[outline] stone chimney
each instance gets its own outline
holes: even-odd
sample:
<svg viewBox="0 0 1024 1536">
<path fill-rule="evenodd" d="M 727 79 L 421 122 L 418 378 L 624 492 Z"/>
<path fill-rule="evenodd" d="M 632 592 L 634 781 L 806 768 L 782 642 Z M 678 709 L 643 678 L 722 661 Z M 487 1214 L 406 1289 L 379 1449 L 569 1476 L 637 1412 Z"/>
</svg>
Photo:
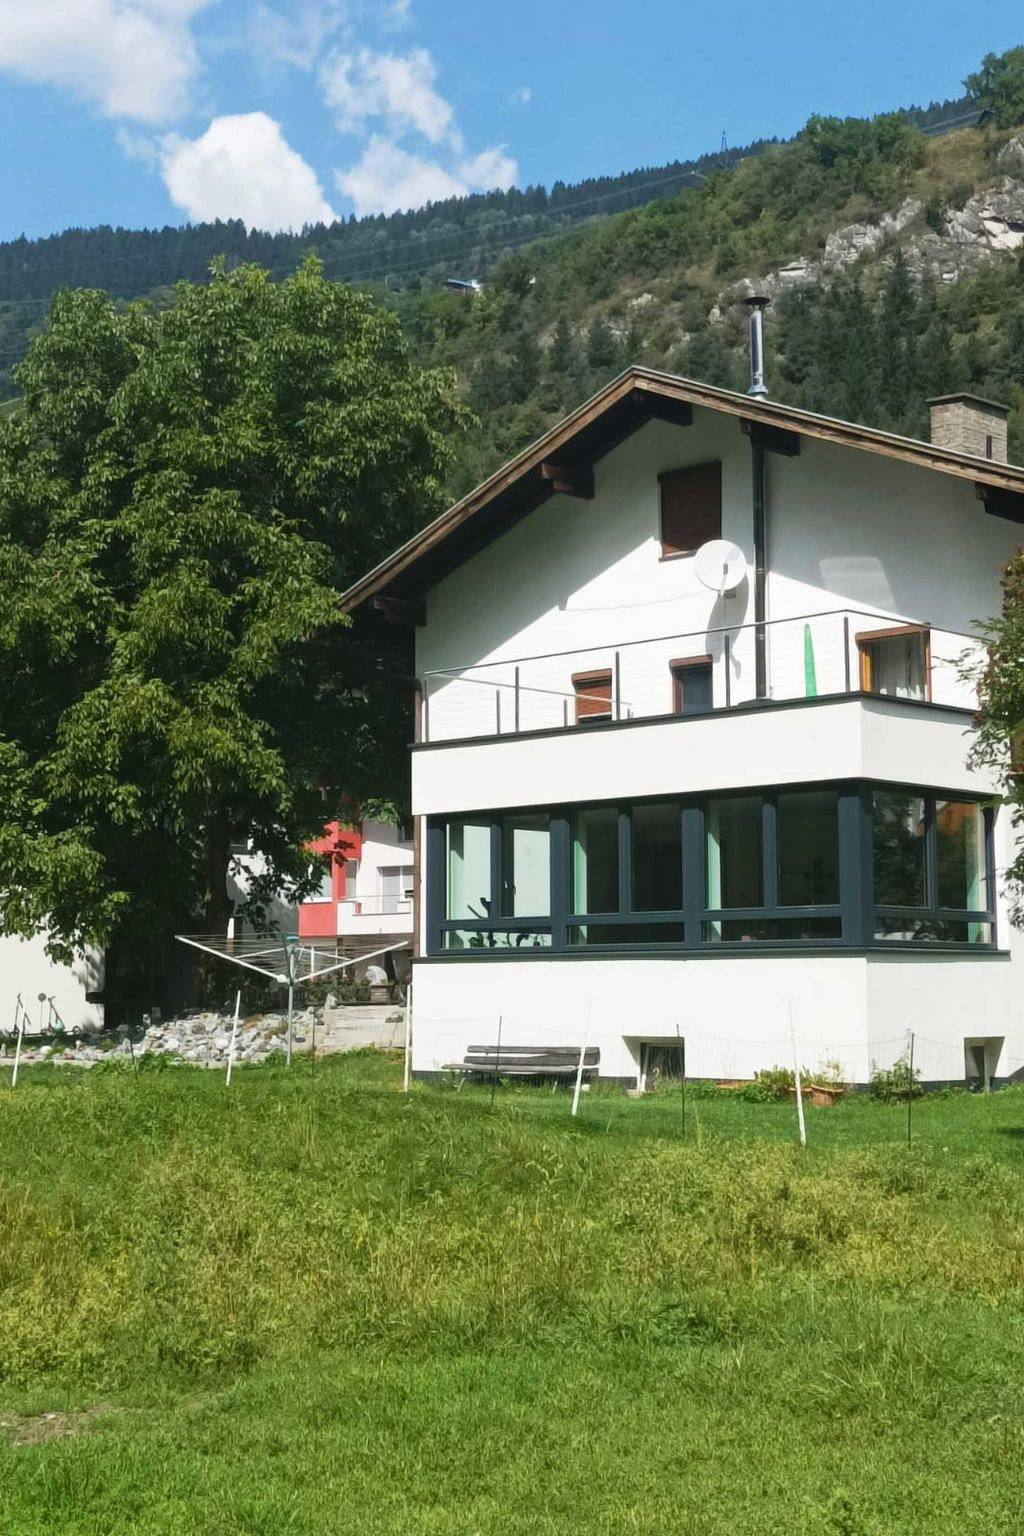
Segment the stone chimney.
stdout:
<svg viewBox="0 0 1024 1536">
<path fill-rule="evenodd" d="M 933 444 L 961 453 L 1002 463 L 1008 460 L 1007 431 L 1008 407 L 967 393 L 957 393 L 928 400 L 931 416 L 931 440 Z"/>
</svg>

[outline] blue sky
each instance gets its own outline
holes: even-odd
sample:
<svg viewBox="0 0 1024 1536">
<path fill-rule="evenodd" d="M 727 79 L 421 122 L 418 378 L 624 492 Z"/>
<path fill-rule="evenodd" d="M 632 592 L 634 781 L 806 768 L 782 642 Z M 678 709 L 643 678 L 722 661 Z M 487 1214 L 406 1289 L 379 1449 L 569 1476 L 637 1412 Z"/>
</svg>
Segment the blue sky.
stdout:
<svg viewBox="0 0 1024 1536">
<path fill-rule="evenodd" d="M 629 8 L 617 0 L 522 0 L 485 6 L 451 0 L 0 0 L 0 238 L 42 235 L 79 224 L 155 225 L 236 216 L 259 228 L 293 228 L 318 218 L 385 211 L 462 191 L 583 177 L 686 157 L 717 146 L 724 130 L 730 144 L 795 132 L 812 111 L 858 115 L 958 94 L 962 77 L 985 54 L 1024 42 L 1024 19 L 1018 5 L 992 0 L 982 10 L 945 0 L 836 3 L 655 0 Z"/>
</svg>

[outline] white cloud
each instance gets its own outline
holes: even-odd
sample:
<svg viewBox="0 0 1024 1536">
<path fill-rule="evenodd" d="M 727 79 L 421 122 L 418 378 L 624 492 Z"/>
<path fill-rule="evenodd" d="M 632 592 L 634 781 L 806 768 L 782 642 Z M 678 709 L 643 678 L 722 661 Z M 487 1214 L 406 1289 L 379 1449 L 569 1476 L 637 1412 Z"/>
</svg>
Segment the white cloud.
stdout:
<svg viewBox="0 0 1024 1536">
<path fill-rule="evenodd" d="M 405 55 L 373 52 L 365 47 L 355 54 L 334 53 L 325 61 L 320 77 L 327 105 L 334 112 L 338 127 L 344 132 L 362 133 L 371 119 L 383 119 L 391 137 L 405 131 L 417 132 L 433 144 L 448 142 L 459 153 L 463 140 L 454 125 L 453 107 L 433 88 L 437 70 L 428 51 L 417 48 Z"/>
<path fill-rule="evenodd" d="M 471 159 L 458 162 L 452 171 L 440 163 L 409 152 L 390 141 L 375 135 L 370 140 L 357 164 L 348 170 L 335 171 L 335 181 L 339 190 L 351 200 L 358 216 L 416 208 L 428 203 L 513 184 L 517 171 L 517 163 L 499 148 L 486 150 Z"/>
<path fill-rule="evenodd" d="M 306 71 L 311 71 L 324 47 L 348 21 L 350 8 L 347 0 L 302 0 L 292 15 L 262 3 L 256 6 L 249 29 L 248 45 L 257 62 L 264 66 L 287 66 Z"/>
<path fill-rule="evenodd" d="M 306 223 L 331 222 L 337 217 L 325 197 L 313 169 L 286 143 L 279 124 L 263 112 L 216 117 L 202 136 L 190 141 L 171 134 L 162 141 L 160 160 L 164 180 L 172 201 L 196 221 L 241 218 L 249 228 L 271 231 L 300 228 Z"/>
<path fill-rule="evenodd" d="M 426 203 L 464 194 L 467 186 L 437 163 L 413 154 L 378 136 L 373 136 L 358 163 L 349 170 L 335 172 L 335 181 L 340 191 L 351 199 L 357 216 L 419 207 Z"/>
<path fill-rule="evenodd" d="M 70 90 L 99 108 L 104 114 L 151 124 L 168 123 L 188 108 L 191 87 L 200 67 L 189 25 L 194 16 L 213 0 L 0 0 L 0 70 L 39 83 Z"/>
<path fill-rule="evenodd" d="M 507 99 L 510 104 L 515 105 L 524 105 L 529 103 L 532 99 L 533 92 L 531 87 L 527 85 L 523 85 L 512 90 L 509 94 Z"/>
</svg>

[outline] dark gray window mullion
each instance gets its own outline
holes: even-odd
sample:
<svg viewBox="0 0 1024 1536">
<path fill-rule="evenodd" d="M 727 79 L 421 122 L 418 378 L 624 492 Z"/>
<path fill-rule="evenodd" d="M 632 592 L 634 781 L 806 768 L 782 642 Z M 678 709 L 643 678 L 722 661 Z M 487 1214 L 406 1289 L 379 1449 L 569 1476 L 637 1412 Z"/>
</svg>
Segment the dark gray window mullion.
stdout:
<svg viewBox="0 0 1024 1536">
<path fill-rule="evenodd" d="M 506 905 L 504 887 L 502 835 L 502 819 L 496 816 L 490 823 L 490 845 L 491 859 L 490 882 L 490 896 L 491 902 L 489 915 L 493 919 L 504 914 Z"/>
<path fill-rule="evenodd" d="M 925 832 L 925 906 L 934 912 L 938 906 L 938 864 L 937 853 L 936 806 L 935 797 L 931 794 L 924 796 Z"/>
<path fill-rule="evenodd" d="M 550 821 L 551 855 L 550 861 L 551 883 L 551 924 L 553 949 L 564 949 L 567 945 L 567 922 L 571 901 L 571 824 L 567 814 L 553 814 Z"/>
<path fill-rule="evenodd" d="M 865 897 L 864 853 L 866 828 L 868 847 L 870 851 L 870 797 L 865 817 L 863 796 L 860 787 L 847 785 L 839 789 L 838 804 L 839 892 L 843 924 L 843 937 L 847 943 L 860 947 L 866 942 L 869 931 L 867 924 L 870 889 Z"/>
<path fill-rule="evenodd" d="M 618 862 L 618 912 L 629 913 L 632 909 L 632 828 L 630 810 L 620 808 L 618 813 L 617 836 Z"/>
<path fill-rule="evenodd" d="M 984 831 L 984 848 L 987 900 L 987 906 L 991 914 L 991 943 L 997 944 L 996 910 L 995 859 L 994 826 L 995 814 L 994 808 L 987 808 L 983 811 Z"/>
<path fill-rule="evenodd" d="M 702 942 L 702 915 L 706 900 L 704 825 L 703 811 L 699 804 L 687 804 L 682 809 L 683 831 L 682 843 L 683 879 L 684 941 L 687 947 L 698 947 Z"/>
<path fill-rule="evenodd" d="M 875 933 L 874 846 L 874 800 L 872 787 L 864 782 L 856 786 L 861 808 L 860 878 L 861 921 L 864 943 L 872 942 Z"/>
<path fill-rule="evenodd" d="M 442 935 L 441 926 L 446 914 L 446 893 L 447 881 L 446 858 L 446 827 L 444 822 L 428 819 L 425 840 L 425 853 L 426 865 L 424 885 L 427 933 L 426 938 L 428 954 L 439 953 L 442 948 Z"/>
<path fill-rule="evenodd" d="M 776 803 L 774 797 L 765 797 L 762 806 L 763 903 L 766 910 L 773 911 L 778 908 L 779 890 L 778 841 L 777 829 L 778 823 Z"/>
</svg>

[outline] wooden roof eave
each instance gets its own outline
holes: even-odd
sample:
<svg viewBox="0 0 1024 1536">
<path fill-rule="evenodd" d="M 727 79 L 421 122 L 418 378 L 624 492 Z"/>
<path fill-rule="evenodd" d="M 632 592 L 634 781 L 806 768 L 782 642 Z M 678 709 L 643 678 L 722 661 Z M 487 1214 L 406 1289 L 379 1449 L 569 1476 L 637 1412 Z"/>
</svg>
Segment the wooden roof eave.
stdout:
<svg viewBox="0 0 1024 1536">
<path fill-rule="evenodd" d="M 351 612 L 370 597 L 391 590 L 403 596 L 422 594 L 454 560 L 441 558 L 440 549 L 457 536 L 459 563 L 555 492 L 547 466 L 558 463 L 577 469 L 591 465 L 652 418 L 672 419 L 672 408 L 705 408 L 779 430 L 869 452 L 1024 497 L 1024 469 L 962 454 L 923 442 L 654 371 L 633 366 L 427 526 L 346 591 L 343 597 L 343 610 Z"/>
</svg>

